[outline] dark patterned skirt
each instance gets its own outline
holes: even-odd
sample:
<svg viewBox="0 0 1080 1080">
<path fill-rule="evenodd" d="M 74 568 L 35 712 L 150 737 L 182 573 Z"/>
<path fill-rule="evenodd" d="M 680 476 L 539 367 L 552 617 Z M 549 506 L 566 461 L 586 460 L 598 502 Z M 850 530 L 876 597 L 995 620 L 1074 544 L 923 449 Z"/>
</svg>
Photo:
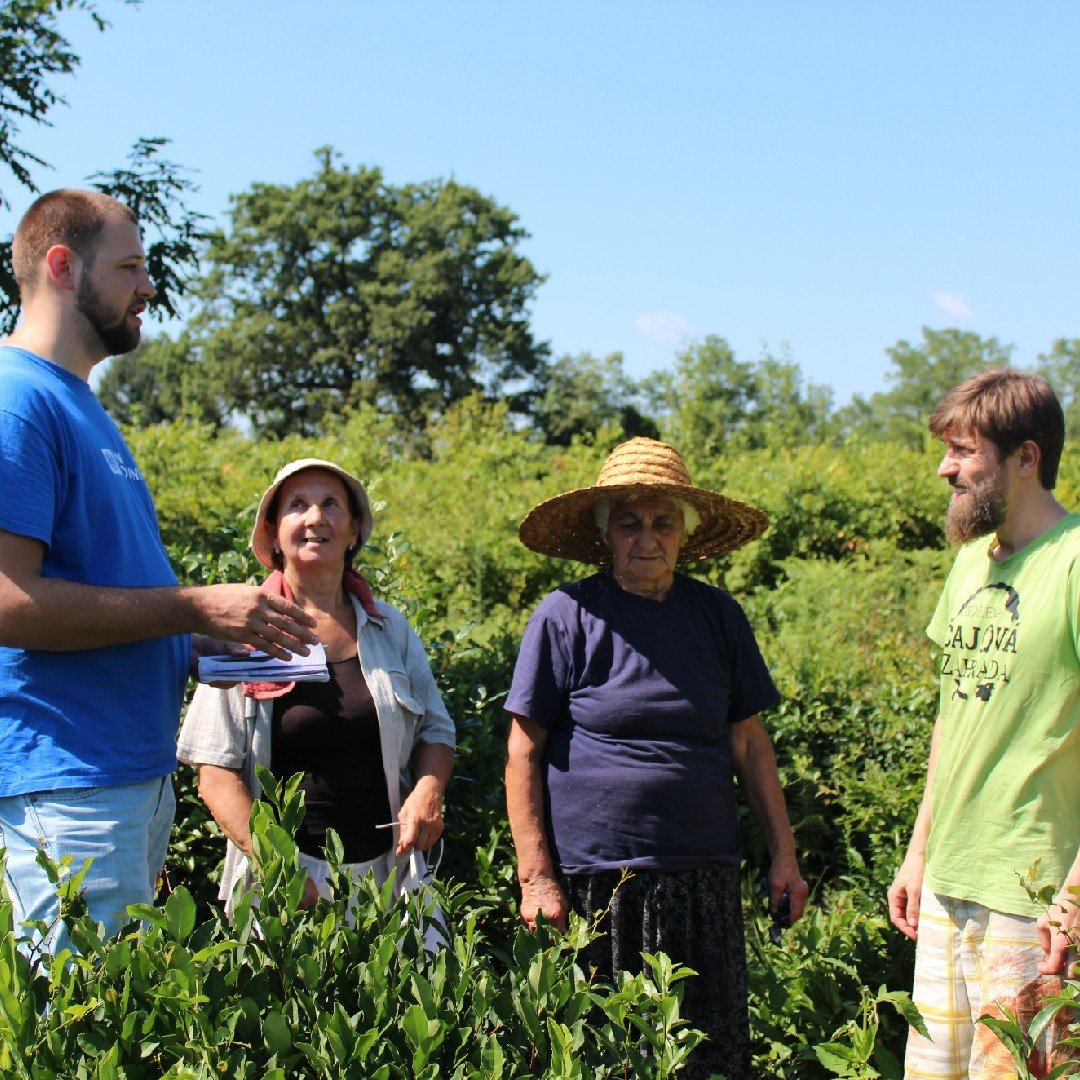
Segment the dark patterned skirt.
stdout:
<svg viewBox="0 0 1080 1080">
<path fill-rule="evenodd" d="M 641 952 L 664 952 L 674 961 L 691 967 L 699 974 L 678 984 L 684 989 L 681 1015 L 709 1037 L 692 1054 L 682 1075 L 693 1080 L 719 1074 L 730 1080 L 753 1080 L 750 1070 L 746 962 L 738 867 L 718 866 L 675 872 L 636 871 L 616 890 L 622 872 L 612 871 L 589 875 L 567 875 L 563 880 L 572 910 L 585 917 L 611 908 L 598 927 L 606 933 L 592 944 L 581 959 L 604 981 L 614 982 L 620 970 L 638 974 L 642 969 Z"/>
</svg>

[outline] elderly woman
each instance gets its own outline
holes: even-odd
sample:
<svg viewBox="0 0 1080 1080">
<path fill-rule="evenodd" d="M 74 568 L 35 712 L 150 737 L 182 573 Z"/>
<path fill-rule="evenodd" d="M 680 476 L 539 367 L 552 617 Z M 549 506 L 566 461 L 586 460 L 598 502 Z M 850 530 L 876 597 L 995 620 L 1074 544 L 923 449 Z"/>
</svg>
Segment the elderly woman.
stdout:
<svg viewBox="0 0 1080 1080">
<path fill-rule="evenodd" d="M 372 533 L 373 519 L 368 496 L 357 478 L 331 462 L 305 458 L 283 466 L 260 501 L 251 538 L 253 553 L 272 573 L 262 588 L 295 601 L 317 621 L 315 630 L 326 651 L 330 681 L 289 684 L 244 684 L 228 689 L 198 686 L 179 734 L 178 757 L 199 769 L 199 793 L 229 840 L 220 895 L 230 915 L 235 884 L 246 874 L 252 849 L 248 823 L 253 801 L 261 795 L 254 768 L 261 763 L 280 779 L 301 772 L 306 814 L 296 841 L 308 876 L 305 904 L 326 893 L 327 868 L 323 858 L 326 830 L 333 828 L 343 843 L 345 861 L 356 875 L 371 873 L 380 885 L 396 867 L 401 886 L 412 858 L 415 879 L 417 852 L 427 852 L 443 833 L 442 796 L 452 770 L 455 734 L 419 640 L 397 609 L 373 599 L 365 581 L 349 564 Z"/>
<path fill-rule="evenodd" d="M 508 811 L 518 863 L 522 918 L 532 927 L 539 913 L 563 929 L 570 910 L 586 915 L 606 910 L 605 936 L 593 943 L 587 958 L 604 980 L 641 968 L 641 952 L 663 951 L 698 972 L 685 986 L 683 1014 L 710 1037 L 692 1057 L 687 1076 L 721 1073 L 733 1080 L 751 1078 L 735 788 L 736 777 L 763 832 L 771 855 L 769 890 L 774 911 L 786 892 L 792 920 L 802 913 L 808 889 L 800 874 L 771 743 L 757 715 L 779 700 L 744 613 L 728 593 L 675 572 L 678 562 L 722 554 L 759 536 L 769 524 L 764 512 L 693 485 L 678 451 L 652 439 L 636 438 L 613 450 L 593 487 L 565 493 L 534 508 L 519 528 L 523 544 L 540 553 L 605 565 L 600 572 L 554 591 L 537 608 L 525 633 L 506 706 L 512 717 L 506 773 Z"/>
</svg>

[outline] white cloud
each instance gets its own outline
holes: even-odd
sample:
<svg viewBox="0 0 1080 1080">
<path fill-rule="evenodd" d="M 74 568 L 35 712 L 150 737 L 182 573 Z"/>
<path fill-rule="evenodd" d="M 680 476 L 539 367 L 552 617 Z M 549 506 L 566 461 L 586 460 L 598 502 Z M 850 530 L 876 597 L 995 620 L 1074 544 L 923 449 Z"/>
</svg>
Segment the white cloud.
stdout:
<svg viewBox="0 0 1080 1080">
<path fill-rule="evenodd" d="M 933 297 L 935 305 L 939 310 L 952 319 L 958 322 L 965 323 L 971 322 L 974 318 L 974 313 L 968 303 L 959 295 L 938 290 Z"/>
<path fill-rule="evenodd" d="M 634 320 L 634 328 L 655 342 L 677 342 L 692 334 L 693 326 L 688 320 L 677 314 L 670 312 L 659 311 L 639 315 Z"/>
</svg>

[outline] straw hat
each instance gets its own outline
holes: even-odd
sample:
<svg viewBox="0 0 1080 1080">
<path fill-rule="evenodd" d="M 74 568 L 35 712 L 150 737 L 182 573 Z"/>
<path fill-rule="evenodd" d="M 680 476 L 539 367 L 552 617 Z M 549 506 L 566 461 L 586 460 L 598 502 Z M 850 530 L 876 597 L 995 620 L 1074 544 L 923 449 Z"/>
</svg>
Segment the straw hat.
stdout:
<svg viewBox="0 0 1080 1080">
<path fill-rule="evenodd" d="M 273 544 L 265 526 L 268 511 L 280 487 L 289 477 L 310 469 L 322 469 L 339 477 L 353 496 L 360 510 L 361 522 L 357 547 L 362 547 L 370 537 L 373 527 L 373 516 L 367 494 L 361 482 L 353 475 L 331 462 L 319 459 L 306 458 L 293 461 L 282 467 L 262 496 L 256 514 L 250 541 L 250 545 L 259 562 L 269 569 L 273 569 Z"/>
<path fill-rule="evenodd" d="M 673 447 L 653 439 L 637 437 L 615 447 L 604 464 L 594 486 L 567 492 L 533 507 L 519 527 L 519 537 L 525 546 L 542 554 L 596 564 L 609 563 L 611 556 L 593 516 L 596 503 L 610 499 L 625 501 L 666 496 L 687 502 L 700 514 L 701 522 L 680 549 L 679 563 L 720 555 L 756 539 L 768 528 L 769 518 L 763 511 L 724 495 L 694 486 L 680 454 Z"/>
</svg>

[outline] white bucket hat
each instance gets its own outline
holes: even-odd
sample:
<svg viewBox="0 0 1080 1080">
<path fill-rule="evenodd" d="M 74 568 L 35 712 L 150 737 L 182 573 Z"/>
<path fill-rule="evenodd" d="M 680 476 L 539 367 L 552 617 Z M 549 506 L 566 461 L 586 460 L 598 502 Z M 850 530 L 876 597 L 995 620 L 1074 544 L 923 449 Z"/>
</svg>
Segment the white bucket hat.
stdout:
<svg viewBox="0 0 1080 1080">
<path fill-rule="evenodd" d="M 373 529 L 373 517 L 368 496 L 361 482 L 354 476 L 337 465 L 325 460 L 310 458 L 293 460 L 281 468 L 261 498 L 256 514 L 249 544 L 259 562 L 268 569 L 274 569 L 272 541 L 265 527 L 268 511 L 282 483 L 288 478 L 306 470 L 319 469 L 327 471 L 339 477 L 354 498 L 359 509 L 361 518 L 358 544 L 360 548 L 368 541 Z"/>
</svg>

